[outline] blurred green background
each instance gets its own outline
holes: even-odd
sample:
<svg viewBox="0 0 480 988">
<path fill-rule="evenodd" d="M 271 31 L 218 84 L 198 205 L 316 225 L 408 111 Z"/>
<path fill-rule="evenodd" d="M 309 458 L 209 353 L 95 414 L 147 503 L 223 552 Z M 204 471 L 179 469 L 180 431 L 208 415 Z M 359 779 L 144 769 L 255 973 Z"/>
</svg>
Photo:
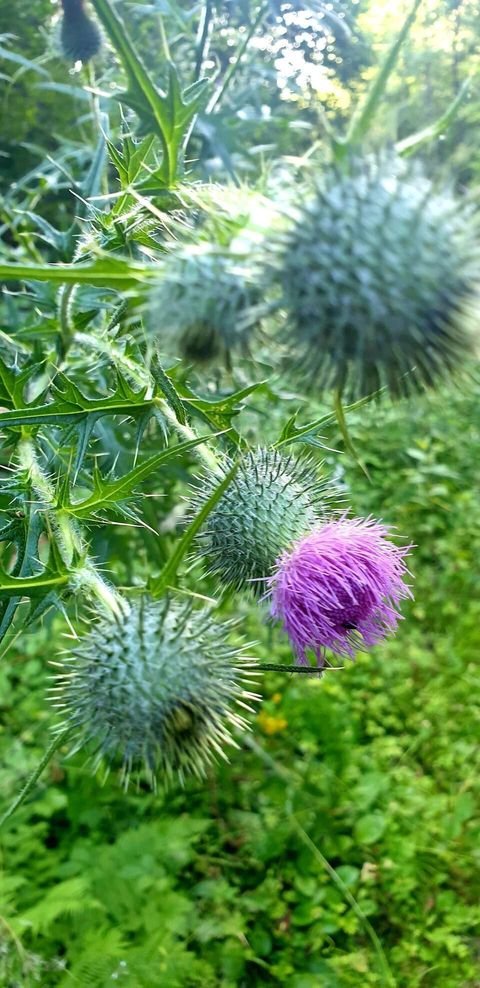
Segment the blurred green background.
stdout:
<svg viewBox="0 0 480 988">
<path fill-rule="evenodd" d="M 395 405 L 372 405 L 349 417 L 350 433 L 372 478 L 370 484 L 348 454 L 325 453 L 357 514 L 381 517 L 417 546 L 412 559 L 416 591 L 395 639 L 318 680 L 269 675 L 262 686 L 265 700 L 249 741 L 203 783 L 153 794 L 144 788 L 123 793 L 114 777 L 93 780 L 81 756 L 53 760 L 32 797 L 5 828 L 0 845 L 0 985 L 102 988 L 115 982 L 128 988 L 229 988 L 278 985 L 300 988 L 397 985 L 401 988 L 476 988 L 480 983 L 479 731 L 480 425 L 478 372 L 474 370 L 463 386 Z M 322 115 L 344 122 L 402 18 L 406 5 L 365 0 L 326 5 L 349 28 L 348 35 L 335 19 L 314 24 L 286 19 L 275 55 L 260 44 L 249 48 L 237 84 L 217 115 L 204 121 L 194 142 L 197 173 L 221 181 L 233 176 L 256 182 L 286 156 L 300 156 L 322 133 Z M 26 212 L 34 208 L 59 226 L 72 209 L 71 176 L 80 181 L 91 158 L 92 126 L 75 75 L 57 56 L 54 6 L 42 0 L 20 0 L 15 6 L 0 0 L 0 26 L 3 38 L 3 237 L 20 249 Z M 389 143 L 427 125 L 447 107 L 478 60 L 480 13 L 477 3 L 428 0 L 404 50 L 373 135 L 378 143 Z M 57 616 L 52 626 L 22 635 L 0 665 L 0 794 L 6 806 L 43 753 L 52 716 L 44 698 L 54 646 L 61 647 L 65 623 Z M 444 135 L 423 150 L 425 165 L 462 188 L 478 180 L 480 98 L 477 83 Z M 199 15 L 196 6 L 159 3 L 120 3 L 151 66 L 158 61 L 157 13 L 166 18 L 177 59 L 186 58 Z M 258 608 L 248 598 L 236 598 L 234 608 L 267 660 L 291 662 L 290 649 L 270 633 Z M 248 3 L 225 3 L 212 57 L 219 65 L 256 15 Z M 333 426 L 325 437 L 326 445 L 342 450 L 341 436 Z M 280 29 L 273 1 L 270 32 Z M 257 400 L 259 415 L 272 413 Z"/>
</svg>

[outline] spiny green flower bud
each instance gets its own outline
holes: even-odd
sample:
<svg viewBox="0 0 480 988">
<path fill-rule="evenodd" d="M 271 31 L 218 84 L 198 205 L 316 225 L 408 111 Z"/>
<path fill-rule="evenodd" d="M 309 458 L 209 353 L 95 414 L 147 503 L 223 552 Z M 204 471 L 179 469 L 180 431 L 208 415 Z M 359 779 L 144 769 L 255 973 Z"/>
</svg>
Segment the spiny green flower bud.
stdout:
<svg viewBox="0 0 480 988">
<path fill-rule="evenodd" d="M 245 648 L 228 645 L 227 638 L 233 623 L 217 625 L 206 611 L 194 611 L 189 604 L 158 600 L 144 595 L 134 600 L 121 617 L 103 617 L 78 643 L 62 664 L 62 669 L 51 692 L 57 707 L 62 711 L 64 719 L 56 730 L 71 728 L 75 751 L 86 746 L 91 753 L 95 770 L 104 760 L 108 763 L 120 762 L 126 784 L 132 771 L 144 769 L 153 786 L 158 775 L 170 779 L 175 772 L 183 782 L 184 774 L 193 773 L 200 778 L 218 755 L 226 759 L 225 746 L 234 745 L 231 729 L 247 727 L 246 719 L 235 709 L 250 710 L 249 702 L 260 698 L 247 689 L 255 672 L 256 660 L 245 656 Z"/>
<path fill-rule="evenodd" d="M 331 386 L 356 397 L 369 394 L 386 385 L 395 396 L 429 385 L 446 376 L 474 349 L 474 316 L 478 314 L 480 264 L 477 218 L 471 209 L 448 194 L 437 194 L 429 181 L 391 162 L 357 163 L 348 175 L 331 171 L 319 183 L 314 197 L 299 207 L 294 224 L 284 236 L 277 272 L 289 318 L 289 342 L 305 376 L 318 389 Z"/>
<path fill-rule="evenodd" d="M 227 361 L 232 350 L 246 347 L 254 329 L 260 320 L 259 292 L 254 283 L 252 274 L 232 258 L 205 249 L 191 248 L 189 252 L 183 251 L 173 252 L 165 258 L 160 278 L 150 294 L 149 324 L 164 353 L 195 363 Z"/>
<path fill-rule="evenodd" d="M 271 575 L 277 559 L 291 544 L 311 529 L 325 513 L 327 500 L 334 492 L 326 483 L 317 480 L 311 463 L 307 461 L 300 462 L 291 456 L 282 456 L 278 451 L 260 449 L 246 455 L 231 483 L 209 516 L 204 529 L 199 538 L 200 549 L 205 556 L 211 573 L 219 577 L 223 584 L 239 589 L 249 586 L 258 594 L 267 590 L 266 580 Z M 202 501 L 210 496 L 212 490 L 207 483 L 198 499 Z"/>
<path fill-rule="evenodd" d="M 65 58 L 74 62 L 78 61 L 87 62 L 99 52 L 102 41 L 100 32 L 96 24 L 86 13 L 84 9 L 83 0 L 62 0 L 63 12 L 60 33 L 60 40 L 62 52 Z"/>
</svg>

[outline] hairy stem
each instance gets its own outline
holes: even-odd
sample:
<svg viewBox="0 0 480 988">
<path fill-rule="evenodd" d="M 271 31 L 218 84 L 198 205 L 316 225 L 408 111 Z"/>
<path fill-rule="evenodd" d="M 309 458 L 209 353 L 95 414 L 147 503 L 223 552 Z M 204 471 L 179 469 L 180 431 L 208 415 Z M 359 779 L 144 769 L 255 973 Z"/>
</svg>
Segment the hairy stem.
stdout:
<svg viewBox="0 0 480 988">
<path fill-rule="evenodd" d="M 165 418 L 181 438 L 185 441 L 191 441 L 197 439 L 197 434 L 189 425 L 180 423 L 173 410 L 167 402 L 161 398 L 156 398 L 155 404 Z M 209 470 L 218 476 L 224 476 L 218 457 L 215 454 L 206 444 L 201 443 L 193 449 L 197 456 L 202 460 Z"/>
<path fill-rule="evenodd" d="M 352 441 L 348 428 L 343 404 L 341 390 L 336 390 L 334 397 L 334 409 L 337 421 L 345 447 L 370 482 L 371 478 L 367 469 L 361 460 Z"/>
<path fill-rule="evenodd" d="M 18 443 L 17 454 L 20 466 L 27 474 L 31 488 L 39 502 L 39 509 L 44 513 L 47 529 L 54 540 L 64 565 L 69 571 L 69 582 L 72 587 L 93 597 L 109 611 L 120 617 L 126 605 L 118 591 L 105 581 L 88 555 L 88 547 L 78 522 L 67 513 L 57 506 L 57 498 L 54 486 L 40 464 L 32 440 L 24 438 Z"/>
<path fill-rule="evenodd" d="M 70 729 L 66 729 L 54 737 L 48 746 L 42 758 L 37 766 L 18 795 L 13 801 L 0 819 L 0 829 L 23 803 L 33 789 L 36 783 L 56 751 L 66 739 Z"/>
</svg>

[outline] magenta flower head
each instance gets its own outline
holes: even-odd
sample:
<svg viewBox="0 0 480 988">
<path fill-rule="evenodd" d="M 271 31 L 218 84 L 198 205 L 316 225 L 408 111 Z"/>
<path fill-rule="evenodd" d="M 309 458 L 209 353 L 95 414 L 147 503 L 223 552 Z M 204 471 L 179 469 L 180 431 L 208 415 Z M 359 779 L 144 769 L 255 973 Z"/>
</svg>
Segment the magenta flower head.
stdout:
<svg viewBox="0 0 480 988">
<path fill-rule="evenodd" d="M 311 649 L 316 656 L 319 666 L 325 665 L 325 650 L 329 649 L 338 655 L 353 657 L 357 649 L 374 645 L 395 631 L 400 617 L 398 606 L 401 600 L 413 595 L 403 578 L 408 572 L 404 559 L 412 546 L 399 547 L 387 538 L 389 531 L 384 525 L 372 519 L 349 519 L 345 515 L 314 529 L 279 558 L 275 572 L 270 581 L 271 615 L 281 622 L 290 639 L 300 664 L 307 664 L 307 650 Z"/>
</svg>

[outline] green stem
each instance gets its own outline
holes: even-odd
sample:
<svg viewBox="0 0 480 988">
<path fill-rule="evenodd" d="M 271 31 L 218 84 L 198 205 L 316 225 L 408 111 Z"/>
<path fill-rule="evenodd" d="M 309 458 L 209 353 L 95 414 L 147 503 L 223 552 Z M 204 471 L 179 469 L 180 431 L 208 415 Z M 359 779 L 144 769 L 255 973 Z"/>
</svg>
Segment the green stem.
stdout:
<svg viewBox="0 0 480 988">
<path fill-rule="evenodd" d="M 165 58 L 168 62 L 172 62 L 171 55 L 162 15 L 159 15 L 159 28 L 161 40 L 163 51 Z"/>
<path fill-rule="evenodd" d="M 257 16 L 251 26 L 238 50 L 236 55 L 226 72 L 219 88 L 213 95 L 206 108 L 206 115 L 210 114 L 217 105 L 222 99 L 238 67 L 248 45 L 255 32 L 263 20 L 269 9 L 269 2 L 261 7 Z"/>
<path fill-rule="evenodd" d="M 59 292 L 59 297 L 58 316 L 60 332 L 60 357 L 64 359 L 72 342 L 74 330 L 72 318 L 72 303 L 77 287 L 75 284 L 71 284 L 62 285 Z"/>
<path fill-rule="evenodd" d="M 70 572 L 68 577 L 64 575 L 51 577 L 49 582 L 54 585 L 69 582 L 71 586 L 92 597 L 110 612 L 120 616 L 127 605 L 115 588 L 106 583 L 88 554 L 88 547 L 79 524 L 68 513 L 57 506 L 57 496 L 52 482 L 39 463 L 34 444 L 30 439 L 23 439 L 18 443 L 17 454 L 21 467 L 27 472 L 31 489 L 39 500 L 47 522 L 47 526 L 54 540 L 64 564 Z M 11 582 L 4 588 L 8 596 L 18 586 L 18 593 L 21 589 L 20 581 Z M 43 586 L 45 581 L 42 577 L 30 578 L 28 586 Z"/>
<path fill-rule="evenodd" d="M 388 988 L 395 988 L 396 984 L 380 940 L 373 927 L 363 912 L 359 904 L 341 878 L 299 822 L 291 808 L 287 808 L 287 813 L 301 840 L 324 869 L 350 906 L 369 938 L 376 953 L 383 983 Z"/>
<path fill-rule="evenodd" d="M 53 739 L 47 748 L 40 762 L 27 781 L 25 785 L 19 794 L 10 805 L 0 819 L 0 829 L 23 803 L 34 787 L 36 783 L 56 751 L 65 740 L 70 730 L 66 729 Z"/>
<path fill-rule="evenodd" d="M 359 904 L 337 872 L 332 866 L 297 819 L 291 805 L 290 798 L 287 798 L 285 807 L 287 815 L 299 838 L 326 872 L 347 902 L 358 919 L 365 933 L 370 940 L 374 949 L 385 988 L 396 988 L 396 983 L 380 940 L 373 927 L 363 912 Z M 297 788 L 302 781 L 297 774 L 280 765 L 251 737 L 247 736 L 244 740 L 247 746 L 284 782 L 292 784 Z"/>
<path fill-rule="evenodd" d="M 198 438 L 197 434 L 189 425 L 180 423 L 173 410 L 170 406 L 167 401 L 161 398 L 156 398 L 154 403 L 161 413 L 181 438 L 185 441 L 192 441 Z M 219 459 L 212 450 L 210 450 L 206 444 L 201 443 L 196 447 L 194 451 L 198 457 L 202 459 L 206 467 L 216 475 L 223 478 L 224 474 L 221 469 Z"/>
<path fill-rule="evenodd" d="M 296 665 L 288 665 L 273 663 L 261 663 L 256 666 L 256 668 L 262 671 L 271 671 L 292 674 L 298 674 L 319 676 L 326 670 L 322 667 L 315 668 L 306 666 Z"/>
<path fill-rule="evenodd" d="M 167 586 L 173 584 L 180 564 L 190 547 L 196 535 L 208 516 L 220 499 L 233 479 L 238 468 L 238 462 L 236 462 L 218 485 L 190 524 L 177 544 L 175 549 L 157 578 L 151 581 L 149 588 L 150 592 L 153 596 L 161 596 L 165 591 Z"/>
<path fill-rule="evenodd" d="M 366 467 L 361 460 L 357 452 L 350 436 L 345 416 L 341 390 L 339 389 L 335 392 L 334 399 L 334 408 L 337 421 L 345 447 L 370 482 L 371 478 Z"/>
<path fill-rule="evenodd" d="M 359 106 L 353 115 L 345 139 L 341 142 L 344 155 L 355 145 L 360 143 L 367 134 L 374 116 L 379 107 L 389 79 L 396 64 L 402 47 L 409 33 L 416 16 L 422 0 L 413 0 L 413 3 L 400 31 L 399 34 L 390 47 L 377 75 L 369 89 L 364 100 Z"/>
<path fill-rule="evenodd" d="M 196 54 L 194 76 L 195 81 L 198 81 L 201 75 L 203 63 L 208 52 L 212 26 L 213 26 L 212 9 L 212 5 L 211 0 L 206 0 L 205 4 L 203 8 L 199 24 L 196 47 Z"/>
</svg>

